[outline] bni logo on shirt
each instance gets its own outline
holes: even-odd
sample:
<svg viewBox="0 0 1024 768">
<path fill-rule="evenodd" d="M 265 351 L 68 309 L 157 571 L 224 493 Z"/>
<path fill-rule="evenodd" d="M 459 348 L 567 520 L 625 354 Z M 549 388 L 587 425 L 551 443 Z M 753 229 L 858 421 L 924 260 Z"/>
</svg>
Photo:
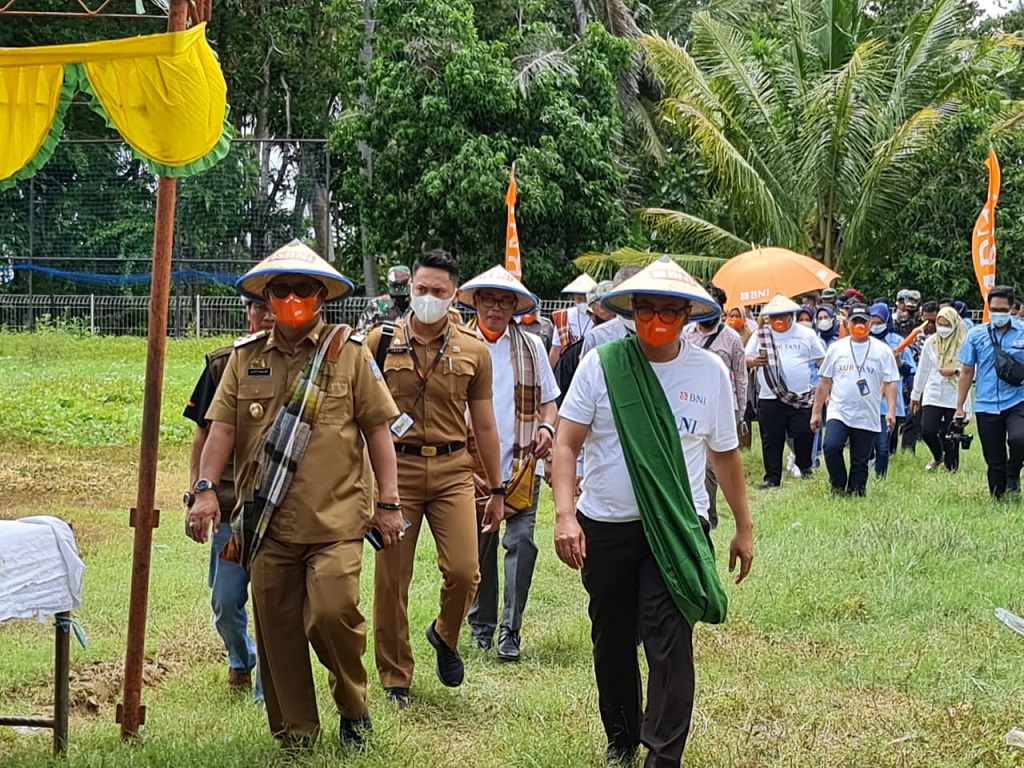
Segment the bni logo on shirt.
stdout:
<svg viewBox="0 0 1024 768">
<path fill-rule="evenodd" d="M 680 391 L 679 396 L 679 401 L 694 403 L 703 406 L 707 404 L 707 399 L 706 395 L 692 392 Z"/>
</svg>

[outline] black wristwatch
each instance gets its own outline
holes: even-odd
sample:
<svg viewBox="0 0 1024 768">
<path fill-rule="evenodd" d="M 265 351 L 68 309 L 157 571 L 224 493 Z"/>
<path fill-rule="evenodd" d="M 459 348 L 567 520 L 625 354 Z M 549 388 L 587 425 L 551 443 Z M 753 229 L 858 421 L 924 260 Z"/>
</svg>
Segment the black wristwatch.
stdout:
<svg viewBox="0 0 1024 768">
<path fill-rule="evenodd" d="M 507 496 L 507 486 L 504 482 L 502 485 L 498 487 L 490 488 L 489 491 L 491 496 L 498 496 L 503 497 Z"/>
<path fill-rule="evenodd" d="M 183 503 L 189 510 L 194 505 L 195 501 L 195 494 L 191 491 L 186 491 L 183 495 Z"/>
<path fill-rule="evenodd" d="M 196 494 L 203 492 L 210 491 L 217 492 L 217 486 L 211 481 L 205 478 L 201 478 L 195 483 L 194 490 Z"/>
</svg>

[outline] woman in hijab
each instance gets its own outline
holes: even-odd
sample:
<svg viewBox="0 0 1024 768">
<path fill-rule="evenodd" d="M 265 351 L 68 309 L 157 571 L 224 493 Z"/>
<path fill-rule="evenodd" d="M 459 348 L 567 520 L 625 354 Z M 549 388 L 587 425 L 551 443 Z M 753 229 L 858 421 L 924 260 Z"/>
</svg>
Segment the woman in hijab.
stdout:
<svg viewBox="0 0 1024 768">
<path fill-rule="evenodd" d="M 796 314 L 796 322 L 814 331 L 814 321 L 815 309 L 812 307 L 804 306 L 802 305 Z"/>
<path fill-rule="evenodd" d="M 836 319 L 836 311 L 830 304 L 823 304 L 817 307 L 816 316 L 815 329 L 824 344 L 826 348 L 839 339 L 839 324 Z"/>
<path fill-rule="evenodd" d="M 904 339 L 895 332 L 891 310 L 885 302 L 879 302 L 872 305 L 869 310 L 871 317 L 871 332 L 875 339 L 885 342 L 893 351 Z M 913 385 L 913 378 L 916 368 L 912 352 L 908 349 L 904 349 L 897 356 L 896 362 L 900 373 L 902 386 L 896 397 L 897 409 L 897 426 L 894 432 L 899 429 L 899 425 L 906 417 L 906 399 Z M 890 434 L 885 424 L 885 416 L 887 412 L 887 403 L 883 397 L 880 412 L 882 428 L 877 438 L 874 459 L 876 476 L 880 479 L 886 476 L 891 451 Z"/>
<path fill-rule="evenodd" d="M 956 310 L 959 316 L 963 322 L 966 329 L 970 330 L 976 324 L 971 320 L 969 311 L 965 303 L 960 300 L 953 301 L 953 306 Z"/>
<path fill-rule="evenodd" d="M 920 365 L 911 396 L 911 412 L 921 411 L 922 438 L 934 457 L 925 467 L 925 471 L 932 471 L 942 462 L 949 471 L 956 471 L 959 466 L 959 443 L 943 441 L 955 413 L 960 366 L 958 355 L 967 333 L 967 329 L 961 317 L 952 306 L 939 310 L 936 322 L 936 333 L 925 340 L 920 359 Z M 965 413 L 970 413 L 969 399 L 964 405 Z"/>
<path fill-rule="evenodd" d="M 746 307 L 731 307 L 727 313 L 726 324 L 739 334 L 744 345 L 746 345 L 751 335 L 756 329 L 756 324 L 751 323 Z"/>
<path fill-rule="evenodd" d="M 750 370 L 748 374 L 747 400 L 743 419 L 739 426 L 739 440 L 741 448 L 748 450 L 751 446 L 751 432 L 750 425 L 757 419 L 756 400 L 758 390 L 756 384 L 756 371 Z M 742 306 L 729 308 L 726 317 L 726 324 L 740 335 L 742 341 L 745 346 L 751 336 L 756 330 L 756 324 L 749 317 L 747 308 Z"/>
</svg>

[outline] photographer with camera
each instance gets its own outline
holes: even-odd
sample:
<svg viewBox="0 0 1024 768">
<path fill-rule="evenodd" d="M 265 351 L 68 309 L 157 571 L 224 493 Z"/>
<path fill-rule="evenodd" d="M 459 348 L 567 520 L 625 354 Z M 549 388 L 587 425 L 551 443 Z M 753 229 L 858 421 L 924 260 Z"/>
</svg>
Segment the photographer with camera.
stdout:
<svg viewBox="0 0 1024 768">
<path fill-rule="evenodd" d="M 976 385 L 974 409 L 983 453 L 988 469 L 988 485 L 992 496 L 1000 500 L 1008 493 L 1015 497 L 1020 495 L 1020 473 L 1024 457 L 1024 344 L 1024 323 L 1010 314 L 1015 297 L 1013 288 L 1005 286 L 995 286 L 988 295 L 989 322 L 977 325 L 969 331 L 960 352 L 961 369 L 955 419 L 966 419 L 965 405 L 972 382 Z"/>
<path fill-rule="evenodd" d="M 922 350 L 911 396 L 911 414 L 920 413 L 922 438 L 934 457 L 925 466 L 925 471 L 932 471 L 942 464 L 951 472 L 959 469 L 959 449 L 962 441 L 966 450 L 973 437 L 962 434 L 966 418 L 956 422 L 956 430 L 952 430 L 958 399 L 958 385 L 961 368 L 958 355 L 969 331 L 954 308 L 948 307 L 938 311 L 935 334 L 927 338 Z M 964 403 L 965 413 L 970 411 L 969 397 Z M 952 435 L 958 435 L 961 439 L 946 439 Z"/>
</svg>

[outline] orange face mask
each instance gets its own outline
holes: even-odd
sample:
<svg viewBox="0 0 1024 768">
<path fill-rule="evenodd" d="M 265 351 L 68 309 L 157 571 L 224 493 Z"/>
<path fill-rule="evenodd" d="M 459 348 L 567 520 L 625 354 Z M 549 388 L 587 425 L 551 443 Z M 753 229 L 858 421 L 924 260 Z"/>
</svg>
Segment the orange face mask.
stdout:
<svg viewBox="0 0 1024 768">
<path fill-rule="evenodd" d="M 726 323 L 729 327 L 735 330 L 739 330 L 743 328 L 745 324 L 744 318 L 740 317 L 735 317 L 731 316 L 727 318 Z"/>
<path fill-rule="evenodd" d="M 790 320 L 787 318 L 777 318 L 770 321 L 771 329 L 779 333 L 785 333 L 790 327 Z"/>
<path fill-rule="evenodd" d="M 857 322 L 849 324 L 850 335 L 857 340 L 865 340 L 870 334 L 870 328 L 868 324 L 863 322 Z"/>
<path fill-rule="evenodd" d="M 271 297 L 269 302 L 277 320 L 286 325 L 293 328 L 300 328 L 312 322 L 316 318 L 318 297 L 316 294 L 305 298 L 300 297 L 294 294 L 290 294 L 284 298 Z"/>
<path fill-rule="evenodd" d="M 524 324 L 531 324 L 537 321 L 537 316 L 534 312 L 529 314 L 523 315 L 520 318 L 520 322 Z"/>
<path fill-rule="evenodd" d="M 494 343 L 503 335 L 504 331 L 500 331 L 496 333 L 491 331 L 482 323 L 478 323 L 477 327 L 483 337 L 490 343 Z"/>
<path fill-rule="evenodd" d="M 684 317 L 679 317 L 668 323 L 662 320 L 658 313 L 654 313 L 653 317 L 646 321 L 635 317 L 636 332 L 639 339 L 650 346 L 660 347 L 679 339 L 681 330 L 684 324 Z"/>
</svg>

